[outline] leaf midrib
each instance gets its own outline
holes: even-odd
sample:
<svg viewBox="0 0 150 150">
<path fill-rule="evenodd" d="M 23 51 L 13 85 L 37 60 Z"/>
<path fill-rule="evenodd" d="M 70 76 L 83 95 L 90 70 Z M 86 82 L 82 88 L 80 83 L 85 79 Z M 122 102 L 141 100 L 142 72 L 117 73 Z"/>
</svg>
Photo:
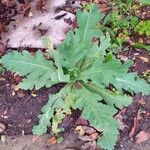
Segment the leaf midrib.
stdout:
<svg viewBox="0 0 150 150">
<path fill-rule="evenodd" d="M 119 81 L 132 85 L 133 85 L 139 88 L 142 89 L 140 88 L 142 87 L 137 84 L 135 84 L 135 81 L 134 84 L 133 83 L 133 82 L 132 82 L 128 80 L 125 80 L 117 77 L 115 78 L 118 82 Z"/>
<path fill-rule="evenodd" d="M 12 62 L 13 63 L 22 64 L 31 66 L 40 68 L 46 70 L 50 70 L 50 66 L 45 67 L 47 66 L 45 66 L 33 63 L 20 60 L 18 62 L 17 60 L 13 61 L 11 59 L 10 64 Z"/>
<path fill-rule="evenodd" d="M 85 29 L 83 38 L 82 42 L 84 42 L 84 40 L 85 40 L 88 28 L 89 18 L 90 14 L 89 12 L 88 17 Z"/>
</svg>

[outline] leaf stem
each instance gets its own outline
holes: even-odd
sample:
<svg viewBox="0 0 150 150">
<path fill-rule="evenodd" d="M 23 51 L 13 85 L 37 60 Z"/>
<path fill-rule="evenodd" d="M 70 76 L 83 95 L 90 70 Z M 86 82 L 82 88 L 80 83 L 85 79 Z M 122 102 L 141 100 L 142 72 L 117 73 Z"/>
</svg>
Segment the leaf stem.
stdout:
<svg viewBox="0 0 150 150">
<path fill-rule="evenodd" d="M 106 89 L 105 91 L 104 87 L 93 85 L 95 84 L 87 84 L 83 82 L 81 82 L 83 86 L 87 88 L 88 90 L 101 96 L 104 97 L 106 96 Z"/>
</svg>

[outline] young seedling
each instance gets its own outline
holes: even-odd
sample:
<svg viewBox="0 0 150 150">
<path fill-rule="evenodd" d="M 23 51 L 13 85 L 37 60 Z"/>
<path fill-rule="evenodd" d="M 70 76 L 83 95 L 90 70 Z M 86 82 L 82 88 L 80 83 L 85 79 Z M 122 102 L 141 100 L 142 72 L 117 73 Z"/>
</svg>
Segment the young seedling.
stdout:
<svg viewBox="0 0 150 150">
<path fill-rule="evenodd" d="M 108 33 L 105 35 L 97 28 L 97 24 L 103 19 L 104 15 L 99 13 L 97 5 L 91 5 L 91 10 L 77 11 L 77 16 L 78 28 L 72 30 L 67 33 L 66 38 L 62 44 L 58 46 L 57 50 L 48 50 L 49 60 L 44 57 L 41 51 L 38 51 L 34 56 L 27 51 L 20 52 L 14 51 L 2 57 L 2 63 L 7 69 L 18 73 L 19 75 L 24 77 L 19 86 L 23 89 L 39 89 L 42 87 L 50 87 L 58 83 L 67 83 L 57 94 L 50 94 L 48 103 L 43 107 L 39 116 L 39 124 L 33 127 L 33 134 L 40 135 L 44 134 L 50 126 L 55 134 L 62 130 L 57 126 L 62 122 L 66 115 L 71 114 L 72 109 L 78 109 L 82 110 L 82 116 L 89 121 L 90 125 L 94 127 L 102 133 L 97 142 L 102 148 L 110 150 L 113 148 L 117 139 L 119 125 L 117 121 L 114 117 L 118 110 L 132 103 L 132 97 L 124 93 L 126 90 L 132 94 L 141 92 L 144 94 L 150 94 L 150 85 L 144 80 L 138 78 L 136 73 L 128 73 L 128 69 L 132 64 L 131 60 L 123 63 L 110 53 L 107 53 L 107 49 L 111 46 L 110 41 L 110 37 Z M 97 42 L 93 42 L 93 38 L 97 38 Z M 110 87 L 116 88 L 114 93 Z"/>
</svg>

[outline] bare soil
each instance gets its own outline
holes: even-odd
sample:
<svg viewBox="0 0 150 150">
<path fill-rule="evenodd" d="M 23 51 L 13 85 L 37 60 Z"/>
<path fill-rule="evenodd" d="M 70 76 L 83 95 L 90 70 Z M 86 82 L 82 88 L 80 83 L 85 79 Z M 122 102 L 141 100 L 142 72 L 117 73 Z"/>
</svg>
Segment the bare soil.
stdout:
<svg viewBox="0 0 150 150">
<path fill-rule="evenodd" d="M 33 143 L 32 136 L 32 127 L 38 123 L 38 116 L 40 113 L 42 105 L 45 105 L 48 99 L 48 94 L 58 92 L 65 84 L 61 84 L 51 87 L 53 88 L 43 88 L 37 91 L 31 91 L 17 90 L 17 85 L 21 80 L 21 78 L 10 72 L 6 72 L 0 75 L 0 122 L 5 126 L 5 130 L 1 134 L 1 138 L 5 135 L 6 140 L 1 139 L 0 148 L 0 150 L 44 150 L 49 149 L 51 150 L 82 149 L 81 147 L 86 143 L 79 139 L 77 134 L 75 134 L 74 129 L 77 125 L 77 121 L 80 116 L 80 111 L 73 111 L 73 115 L 67 118 L 71 117 L 73 119 L 68 119 L 61 125 L 65 127 L 65 131 L 62 135 L 64 136 L 64 142 L 61 144 L 49 145 L 47 141 L 51 136 L 49 130 L 46 135 L 42 136 Z M 125 108 L 119 112 L 124 127 L 120 130 L 120 134 L 116 145 L 114 150 L 150 150 L 150 138 L 148 137 L 145 141 L 141 142 L 144 136 L 149 136 L 150 134 L 150 96 L 143 96 L 140 94 L 133 96 L 133 103 L 129 107 Z M 11 3 L 4 4 L 0 2 L 0 33 L 4 32 L 8 32 L 7 28 L 10 22 L 14 21 L 13 18 L 16 15 L 21 13 L 26 17 L 31 9 L 29 1 L 23 1 L 20 3 L 16 0 Z M 134 63 L 130 71 L 136 71 L 138 75 L 146 79 L 144 73 L 150 70 L 150 53 L 142 49 L 136 49 L 131 47 L 128 51 L 124 51 L 119 53 L 117 57 L 123 60 L 132 59 Z M 149 19 L 149 7 L 142 7 L 138 14 L 141 19 L 146 18 L 144 19 Z M 8 49 L 7 45 L 3 45 L 0 40 L 0 56 L 13 50 L 12 49 Z M 44 0 L 43 1 L 39 0 L 38 3 L 37 8 L 39 11 L 43 11 Z M 149 38 L 146 37 L 137 37 L 137 35 L 132 37 L 135 41 L 140 38 L 143 38 L 144 42 L 149 44 Z M 31 52 L 34 52 L 38 49 L 27 49 Z M 23 50 L 19 48 L 14 50 L 22 51 Z M 144 133 L 144 135 L 140 136 L 141 133 Z M 73 9 L 68 11 L 74 11 Z"/>
</svg>

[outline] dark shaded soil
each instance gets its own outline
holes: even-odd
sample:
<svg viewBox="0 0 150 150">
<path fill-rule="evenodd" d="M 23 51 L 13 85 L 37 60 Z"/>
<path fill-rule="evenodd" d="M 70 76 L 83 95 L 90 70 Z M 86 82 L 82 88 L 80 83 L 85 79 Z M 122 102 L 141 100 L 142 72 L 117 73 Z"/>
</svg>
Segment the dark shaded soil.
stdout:
<svg viewBox="0 0 150 150">
<path fill-rule="evenodd" d="M 138 95 L 134 96 L 134 101 L 132 105 L 128 107 L 123 111 L 121 113 L 123 121 L 123 123 L 127 126 L 121 131 L 120 132 L 119 139 L 117 143 L 116 150 L 123 150 L 125 147 L 125 150 L 130 150 L 133 146 L 134 144 L 137 145 L 137 136 L 140 131 L 144 131 L 149 134 L 150 132 L 150 114 L 149 116 L 150 110 L 150 96 L 145 96 Z M 132 131 L 133 129 L 134 126 L 134 132 Z M 135 121 L 136 119 L 136 123 L 135 125 Z"/>
<path fill-rule="evenodd" d="M 27 134 L 31 134 L 32 126 L 38 123 L 38 114 L 40 114 L 41 107 L 47 102 L 49 93 L 54 93 L 58 91 L 64 85 L 58 85 L 49 89 L 44 88 L 38 91 L 34 91 L 35 97 L 32 96 L 33 91 L 26 91 L 20 90 L 16 92 L 12 89 L 12 85 L 13 85 L 6 75 L 5 78 L 0 78 L 0 122 L 7 126 L 6 127 L 5 134 L 8 135 L 14 135 Z"/>
<path fill-rule="evenodd" d="M 133 98 L 133 104 L 126 108 L 121 111 L 122 121 L 124 123 L 125 127 L 123 130 L 120 130 L 120 133 L 118 141 L 115 149 L 118 150 L 131 150 L 135 146 L 133 145 L 137 145 L 138 148 L 137 139 L 138 141 L 137 136 L 141 131 L 150 134 L 150 117 L 149 112 L 150 114 L 150 95 L 147 96 L 143 96 L 139 94 L 140 95 L 135 95 Z M 140 49 L 132 49 L 132 47 L 129 51 L 121 52 L 121 54 L 119 54 L 120 60 L 121 58 L 125 59 L 127 58 L 133 60 L 134 63 L 131 69 L 129 70 L 132 71 L 136 72 L 141 76 L 143 76 L 144 73 L 150 69 L 150 57 L 149 53 L 144 50 Z M 142 148 L 139 149 L 141 150 L 145 150 L 144 147 Z"/>
<path fill-rule="evenodd" d="M 37 91 L 25 91 L 21 90 L 15 91 L 15 87 L 21 79 L 21 78 L 9 72 L 7 72 L 0 77 L 0 122 L 4 124 L 6 127 L 4 134 L 12 136 L 17 135 L 27 134 L 31 134 L 32 128 L 34 125 L 38 123 L 38 116 L 40 113 L 41 107 L 47 102 L 49 93 L 54 93 L 58 91 L 64 86 L 64 84 L 56 85 L 49 89 L 43 88 Z M 122 120 L 126 127 L 120 131 L 120 135 L 117 143 L 116 150 L 123 150 L 125 147 L 125 150 L 129 150 L 135 145 L 136 141 L 136 136 L 140 131 L 144 131 L 150 133 L 150 123 L 149 125 L 150 119 L 150 96 L 135 95 L 134 98 L 133 104 L 125 109 L 126 110 L 121 112 Z M 137 49 L 131 49 L 128 51 L 126 51 L 119 54 L 119 58 L 128 58 L 133 60 L 134 62 L 133 66 L 130 71 L 137 71 L 141 75 L 149 69 L 150 69 L 150 55 L 146 51 Z M 61 125 L 66 127 L 65 128 L 69 127 L 69 131 L 74 126 L 76 121 L 80 114 L 81 113 L 75 112 L 73 116 L 74 121 L 69 121 L 69 118 Z M 137 126 L 136 124 L 135 130 L 132 136 L 129 136 L 132 129 L 134 125 L 134 120 L 140 112 L 141 119 L 139 120 Z"/>
<path fill-rule="evenodd" d="M 37 91 L 27 91 L 19 90 L 15 91 L 15 88 L 18 82 L 21 80 L 20 77 L 14 75 L 9 72 L 4 73 L 6 74 L 0 76 L 0 123 L 3 123 L 6 127 L 4 134 L 11 136 L 17 135 L 27 134 L 31 134 L 33 126 L 38 123 L 38 115 L 40 114 L 41 108 L 47 102 L 49 93 L 55 93 L 60 90 L 60 88 L 64 86 L 63 84 L 57 85 L 49 89 L 43 88 Z M 115 148 L 117 150 L 129 150 L 133 149 L 138 150 L 137 135 L 142 131 L 150 134 L 150 96 L 143 96 L 139 94 L 134 96 L 133 104 L 121 111 L 120 114 L 122 116 L 122 120 L 126 127 L 122 130 L 120 130 L 120 135 L 119 135 L 117 144 Z M 150 70 L 150 54 L 143 50 L 130 48 L 130 50 L 122 52 L 117 56 L 123 60 L 128 59 L 132 59 L 134 62 L 133 66 L 129 71 L 137 71 L 139 75 L 143 77 L 146 71 Z M 4 5 L 0 1 L 0 14 L 4 14 L 0 16 L 0 32 L 7 32 L 7 25 L 12 21 L 14 16 L 18 13 L 22 13 L 22 15 L 26 15 L 30 11 L 30 6 L 27 4 L 20 4 L 16 1 L 19 7 L 20 8 L 16 7 L 16 3 L 9 4 L 9 6 Z M 149 19 L 149 13 L 150 7 L 142 7 L 138 14 L 140 19 L 144 19 L 142 18 Z M 69 129 L 75 125 L 75 122 L 79 116 L 80 112 L 74 112 L 73 117 L 73 121 L 69 122 L 69 119 L 62 125 L 66 127 L 70 127 Z M 37 9 L 41 11 L 42 10 L 41 6 L 45 4 L 38 3 Z M 139 150 L 150 150 L 148 149 L 142 146 Z M 142 41 L 148 41 L 146 36 L 141 38 L 145 39 Z M 12 50 L 7 49 L 3 54 Z M 67 139 L 69 137 L 68 133 L 65 138 Z M 78 146 L 79 141 L 75 142 Z M 36 51 L 31 49 L 30 51 L 34 52 Z M 148 12 L 145 14 L 141 13 L 143 12 Z M 135 120 L 137 120 L 136 125 Z M 141 14 L 144 16 L 140 16 Z M 145 42 L 149 44 L 149 42 Z M 1 54 L 1 47 L 0 52 Z M 133 131 L 134 126 L 134 133 Z"/>
</svg>

